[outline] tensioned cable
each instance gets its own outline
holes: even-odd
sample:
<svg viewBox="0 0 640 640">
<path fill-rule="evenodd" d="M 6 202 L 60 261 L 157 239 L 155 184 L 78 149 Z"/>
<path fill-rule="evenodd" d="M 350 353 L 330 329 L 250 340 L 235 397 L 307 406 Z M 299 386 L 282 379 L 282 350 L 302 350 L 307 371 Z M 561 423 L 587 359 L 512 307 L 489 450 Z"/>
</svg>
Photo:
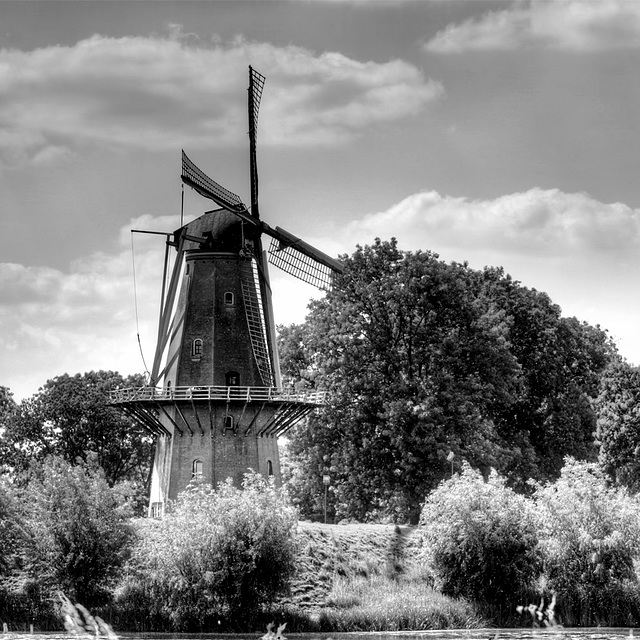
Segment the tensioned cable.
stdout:
<svg viewBox="0 0 640 640">
<path fill-rule="evenodd" d="M 134 303 L 136 327 L 136 331 L 139 348 L 142 361 L 146 375 L 150 378 L 151 375 L 149 371 L 145 360 L 141 343 L 139 328 L 139 319 L 137 297 L 136 271 L 135 266 L 135 257 L 133 235 L 134 231 L 132 229 L 131 234 L 131 249 L 132 261 L 133 279 L 134 299 Z"/>
</svg>

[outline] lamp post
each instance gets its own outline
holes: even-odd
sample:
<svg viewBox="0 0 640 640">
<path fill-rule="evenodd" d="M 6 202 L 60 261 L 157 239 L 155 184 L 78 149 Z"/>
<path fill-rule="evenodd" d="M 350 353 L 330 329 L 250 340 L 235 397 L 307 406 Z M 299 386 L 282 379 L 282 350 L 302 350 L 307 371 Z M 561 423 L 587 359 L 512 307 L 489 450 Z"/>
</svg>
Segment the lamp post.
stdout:
<svg viewBox="0 0 640 640">
<path fill-rule="evenodd" d="M 330 476 L 327 474 L 323 474 L 324 496 L 324 522 L 326 525 L 327 519 L 327 495 L 328 487 L 330 483 Z"/>
<path fill-rule="evenodd" d="M 451 465 L 451 478 L 453 475 L 453 461 L 455 457 L 455 455 L 453 451 L 450 451 L 447 457 L 447 460 L 450 461 Z"/>
</svg>

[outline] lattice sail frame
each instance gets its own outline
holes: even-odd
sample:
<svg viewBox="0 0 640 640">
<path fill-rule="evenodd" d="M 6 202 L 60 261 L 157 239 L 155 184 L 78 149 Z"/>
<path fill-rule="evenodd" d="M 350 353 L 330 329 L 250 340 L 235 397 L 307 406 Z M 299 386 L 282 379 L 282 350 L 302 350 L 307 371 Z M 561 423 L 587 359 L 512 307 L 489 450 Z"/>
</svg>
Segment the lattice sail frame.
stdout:
<svg viewBox="0 0 640 640">
<path fill-rule="evenodd" d="M 276 238 L 272 238 L 268 251 L 270 263 L 285 272 L 299 279 L 320 289 L 327 290 L 331 289 L 333 280 L 333 270 L 309 256 L 299 251 L 292 245 L 286 245 Z"/>
<path fill-rule="evenodd" d="M 257 138 L 257 129 L 259 108 L 264 87 L 267 78 L 251 67 L 250 68 L 250 87 L 252 92 L 251 99 L 251 104 L 253 123 L 255 132 L 253 133 Z"/>
<path fill-rule="evenodd" d="M 193 188 L 201 195 L 216 202 L 222 206 L 232 211 L 246 211 L 246 208 L 239 196 L 219 184 L 208 176 L 202 171 L 191 161 L 183 150 L 182 153 L 182 173 L 181 177 L 184 182 Z"/>
</svg>

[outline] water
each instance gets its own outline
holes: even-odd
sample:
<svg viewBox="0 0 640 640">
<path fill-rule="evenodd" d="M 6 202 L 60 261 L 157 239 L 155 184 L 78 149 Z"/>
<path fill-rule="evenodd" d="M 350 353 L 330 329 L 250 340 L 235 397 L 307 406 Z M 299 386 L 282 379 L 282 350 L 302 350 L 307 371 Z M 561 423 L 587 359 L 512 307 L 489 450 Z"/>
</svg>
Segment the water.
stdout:
<svg viewBox="0 0 640 640">
<path fill-rule="evenodd" d="M 286 639 L 291 640 L 463 640 L 634 640 L 634 630 L 627 628 L 569 628 L 555 627 L 547 629 L 491 629 L 447 630 L 388 632 L 316 633 L 285 633 Z M 261 634 L 217 634 L 119 633 L 117 637 L 121 640 L 261 640 Z M 0 634 L 0 640 L 94 640 L 97 636 L 89 635 L 78 635 L 63 633 L 40 633 L 11 632 Z M 637 638 L 640 640 L 640 630 Z"/>
</svg>

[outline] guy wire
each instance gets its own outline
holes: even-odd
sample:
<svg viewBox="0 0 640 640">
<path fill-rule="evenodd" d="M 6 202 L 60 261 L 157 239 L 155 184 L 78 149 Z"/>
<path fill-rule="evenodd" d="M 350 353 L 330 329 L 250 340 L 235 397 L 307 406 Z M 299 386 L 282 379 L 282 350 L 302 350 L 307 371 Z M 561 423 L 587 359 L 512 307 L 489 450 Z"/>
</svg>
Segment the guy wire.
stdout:
<svg viewBox="0 0 640 640">
<path fill-rule="evenodd" d="M 133 237 L 134 232 L 132 229 L 131 234 L 131 246 L 132 264 L 133 278 L 134 300 L 134 304 L 136 327 L 136 333 L 141 357 L 145 372 L 149 378 L 150 374 L 145 360 L 141 343 L 139 328 L 139 321 L 137 297 L 136 271 L 135 264 L 134 242 Z"/>
</svg>

